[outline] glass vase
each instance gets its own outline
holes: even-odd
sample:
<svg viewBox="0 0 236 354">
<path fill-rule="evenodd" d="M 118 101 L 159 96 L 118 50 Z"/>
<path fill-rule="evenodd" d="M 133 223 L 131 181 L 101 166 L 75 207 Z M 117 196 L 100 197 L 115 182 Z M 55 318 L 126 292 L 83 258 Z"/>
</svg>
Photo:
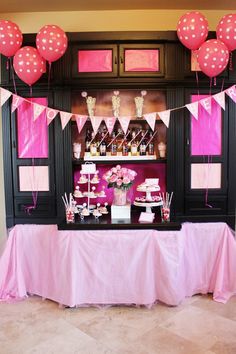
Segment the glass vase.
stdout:
<svg viewBox="0 0 236 354">
<path fill-rule="evenodd" d="M 126 205 L 127 201 L 127 191 L 122 189 L 116 188 L 114 188 L 114 192 L 113 205 L 117 205 L 119 206 Z"/>
</svg>

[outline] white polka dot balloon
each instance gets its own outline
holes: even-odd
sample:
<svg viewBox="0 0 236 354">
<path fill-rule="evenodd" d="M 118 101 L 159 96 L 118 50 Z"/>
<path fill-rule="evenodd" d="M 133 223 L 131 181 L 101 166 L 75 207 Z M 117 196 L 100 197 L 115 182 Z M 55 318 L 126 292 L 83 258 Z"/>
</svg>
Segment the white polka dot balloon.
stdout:
<svg viewBox="0 0 236 354">
<path fill-rule="evenodd" d="M 216 39 L 211 39 L 202 44 L 197 53 L 197 58 L 201 71 L 205 73 L 207 76 L 211 77 L 215 77 L 221 73 L 226 67 L 228 63 L 229 59 L 229 51 L 225 44 L 222 42 Z"/>
<path fill-rule="evenodd" d="M 42 74 L 46 72 L 46 62 L 40 55 L 37 49 L 33 47 L 29 46 L 25 46 L 25 47 L 20 48 L 16 53 L 13 60 L 13 66 L 15 71 L 19 78 L 30 86 L 36 82 L 42 75 Z"/>
<path fill-rule="evenodd" d="M 67 36 L 66 35 L 64 31 L 59 27 L 55 25 L 46 25 L 40 29 L 36 37 L 36 45 L 39 52 L 42 57 L 46 59 L 49 63 L 53 62 L 57 60 L 62 56 L 63 56 L 67 48 L 68 42 Z"/>
<path fill-rule="evenodd" d="M 225 44 L 229 50 L 230 51 L 232 51 L 236 49 L 236 14 L 228 14 L 224 16 L 223 16 L 219 22 L 216 30 L 217 38 Z"/>
<path fill-rule="evenodd" d="M 184 46 L 191 50 L 197 50 L 205 40 L 207 38 L 208 32 L 208 22 L 204 15 L 197 11 L 191 11 L 193 12 L 188 12 L 181 17 L 178 22 L 177 29 L 177 34 L 179 39 Z"/>
<path fill-rule="evenodd" d="M 23 38 L 22 34 L 18 26 L 14 23 L 10 21 L 4 20 L 0 20 L 0 53 L 8 57 L 14 56 L 18 49 L 21 47 Z"/>
</svg>

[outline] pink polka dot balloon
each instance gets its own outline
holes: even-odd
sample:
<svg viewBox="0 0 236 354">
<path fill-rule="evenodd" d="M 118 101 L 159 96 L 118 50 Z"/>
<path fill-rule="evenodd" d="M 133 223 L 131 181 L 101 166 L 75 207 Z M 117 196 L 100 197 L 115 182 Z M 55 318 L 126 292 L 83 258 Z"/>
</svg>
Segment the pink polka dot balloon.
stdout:
<svg viewBox="0 0 236 354">
<path fill-rule="evenodd" d="M 40 29 L 36 37 L 36 45 L 39 52 L 41 56 L 51 63 L 57 60 L 62 56 L 63 56 L 67 48 L 68 42 L 67 36 L 66 35 L 64 31 L 59 27 L 55 25 L 46 25 Z"/>
<path fill-rule="evenodd" d="M 42 74 L 46 72 L 46 62 L 40 55 L 37 49 L 33 47 L 29 46 L 25 46 L 25 47 L 20 48 L 15 55 L 13 61 L 13 66 L 15 71 L 19 78 L 30 86 L 36 82 L 42 75 Z"/>
<path fill-rule="evenodd" d="M 4 20 L 0 20 L 0 53 L 4 55 L 5 56 L 10 57 L 14 55 L 20 47 L 21 47 L 23 38 L 22 33 L 19 28 L 16 24 L 10 21 Z"/>
<path fill-rule="evenodd" d="M 217 39 L 218 39 L 224 43 L 230 51 L 232 51 L 236 49 L 236 14 L 228 14 L 224 16 L 223 16 L 219 22 L 216 31 L 217 35 Z"/>
<path fill-rule="evenodd" d="M 208 76 L 211 77 L 215 77 L 221 73 L 226 67 L 228 63 L 229 59 L 229 51 L 225 44 L 222 42 L 216 39 L 211 39 L 202 44 L 198 51 L 197 55 L 197 59 L 201 70 L 203 72 Z"/>
<path fill-rule="evenodd" d="M 182 16 L 178 22 L 177 29 L 177 34 L 179 39 L 184 46 L 191 50 L 197 50 L 205 40 L 207 38 L 208 32 L 208 22 L 204 15 L 197 11 L 191 11 L 193 12 L 188 12 Z"/>
</svg>

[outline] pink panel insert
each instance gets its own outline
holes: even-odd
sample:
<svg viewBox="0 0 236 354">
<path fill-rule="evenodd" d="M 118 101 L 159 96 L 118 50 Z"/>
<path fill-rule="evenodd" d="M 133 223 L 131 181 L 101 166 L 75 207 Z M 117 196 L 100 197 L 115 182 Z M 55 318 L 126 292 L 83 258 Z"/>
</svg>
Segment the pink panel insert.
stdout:
<svg viewBox="0 0 236 354">
<path fill-rule="evenodd" d="M 107 50 L 79 50 L 78 53 L 78 72 L 80 73 L 93 72 L 112 72 L 112 51 L 111 49 Z"/>
<path fill-rule="evenodd" d="M 132 49 L 128 49 L 126 50 L 125 51 L 125 71 L 127 72 L 131 71 L 144 72 L 155 72 L 159 71 L 159 50 L 157 49 L 138 49 L 130 50 Z"/>
<path fill-rule="evenodd" d="M 18 148 L 18 158 L 48 158 L 48 128 L 46 119 L 46 115 L 45 111 L 38 117 L 36 121 L 33 121 L 33 106 L 28 102 L 24 101 L 17 109 L 17 134 L 18 142 L 17 140 Z M 47 98 L 27 98 L 27 100 L 43 105 L 47 106 Z"/>
<path fill-rule="evenodd" d="M 221 164 L 219 163 L 204 163 L 202 164 L 191 164 L 191 189 L 217 189 L 221 188 Z"/>
<path fill-rule="evenodd" d="M 222 151 L 222 124 L 221 107 L 212 98 L 212 110 L 210 116 L 200 104 L 198 105 L 199 109 L 198 120 L 191 116 L 191 155 L 221 155 Z M 194 102 L 207 97 L 209 97 L 205 95 L 191 95 L 191 102 Z"/>
<path fill-rule="evenodd" d="M 22 191 L 49 191 L 49 173 L 48 166 L 19 166 L 19 190 Z"/>
</svg>

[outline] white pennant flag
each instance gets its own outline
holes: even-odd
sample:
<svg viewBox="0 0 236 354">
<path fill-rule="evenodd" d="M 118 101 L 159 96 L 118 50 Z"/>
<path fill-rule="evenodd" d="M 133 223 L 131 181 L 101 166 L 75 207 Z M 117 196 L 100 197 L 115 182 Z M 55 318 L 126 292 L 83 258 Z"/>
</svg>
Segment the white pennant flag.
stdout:
<svg viewBox="0 0 236 354">
<path fill-rule="evenodd" d="M 225 109 L 225 92 L 223 91 L 219 93 L 212 96 L 217 103 L 223 108 L 224 111 Z"/>
<path fill-rule="evenodd" d="M 104 121 L 106 125 L 108 131 L 111 136 L 111 134 L 112 132 L 115 124 L 116 122 L 116 117 L 104 117 Z"/>
<path fill-rule="evenodd" d="M 195 103 L 186 104 L 185 106 L 197 121 L 198 119 L 198 102 L 193 102 Z"/>
<path fill-rule="evenodd" d="M 36 120 L 40 115 L 46 108 L 45 106 L 35 103 L 32 102 L 33 106 L 33 120 L 36 121 Z"/>
<path fill-rule="evenodd" d="M 144 114 L 143 116 L 151 128 L 153 132 L 155 128 L 156 119 L 156 116 L 157 112 L 152 112 L 154 113 Z"/>
<path fill-rule="evenodd" d="M 60 111 L 50 108 L 46 108 L 46 113 L 47 123 L 48 127 L 49 125 L 54 119 L 59 112 Z"/>
<path fill-rule="evenodd" d="M 78 114 L 74 115 L 75 117 L 78 130 L 79 134 L 81 132 L 83 128 L 86 121 L 87 121 L 87 116 L 85 115 L 81 115 Z"/>
<path fill-rule="evenodd" d="M 11 92 L 3 88 L 0 88 L 0 104 L 2 107 L 4 103 L 9 99 L 12 94 Z"/>
<path fill-rule="evenodd" d="M 120 123 L 122 129 L 125 135 L 127 132 L 128 128 L 131 118 L 130 116 L 124 116 L 122 117 L 118 117 L 118 119 Z"/>
<path fill-rule="evenodd" d="M 229 88 L 226 90 L 225 91 L 230 98 L 235 102 L 236 102 L 236 89 L 234 84 L 233 86 Z"/>
<path fill-rule="evenodd" d="M 24 100 L 23 98 L 17 95 L 13 94 L 12 97 L 12 104 L 11 108 L 12 106 L 11 111 L 12 113 L 19 107 Z"/>
<path fill-rule="evenodd" d="M 167 111 L 157 112 L 162 121 L 163 121 L 167 128 L 169 127 L 170 115 L 170 110 L 165 110 Z"/>
<path fill-rule="evenodd" d="M 60 110 L 60 115 L 62 128 L 64 131 L 64 129 L 68 123 L 72 116 L 72 113 L 61 111 Z"/>
<path fill-rule="evenodd" d="M 91 117 L 90 118 L 93 130 L 95 134 L 95 136 L 101 123 L 103 119 L 103 117 L 95 116 Z"/>
<path fill-rule="evenodd" d="M 207 97 L 207 98 L 202 99 L 199 101 L 202 106 L 207 112 L 210 116 L 211 114 L 211 97 Z"/>
</svg>

